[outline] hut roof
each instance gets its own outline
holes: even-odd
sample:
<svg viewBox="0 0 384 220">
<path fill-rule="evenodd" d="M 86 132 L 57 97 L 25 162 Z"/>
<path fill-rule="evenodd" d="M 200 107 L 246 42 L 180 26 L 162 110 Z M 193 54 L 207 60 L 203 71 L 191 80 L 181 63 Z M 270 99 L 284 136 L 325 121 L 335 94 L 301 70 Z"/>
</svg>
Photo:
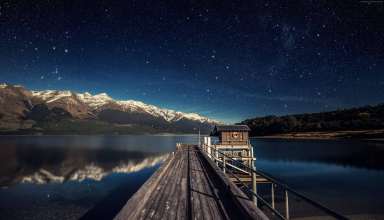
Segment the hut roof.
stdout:
<svg viewBox="0 0 384 220">
<path fill-rule="evenodd" d="M 250 131 L 250 128 L 246 125 L 217 125 L 213 130 L 211 134 L 211 135 L 216 136 L 221 132 L 224 131 L 233 131 L 246 132 Z"/>
</svg>

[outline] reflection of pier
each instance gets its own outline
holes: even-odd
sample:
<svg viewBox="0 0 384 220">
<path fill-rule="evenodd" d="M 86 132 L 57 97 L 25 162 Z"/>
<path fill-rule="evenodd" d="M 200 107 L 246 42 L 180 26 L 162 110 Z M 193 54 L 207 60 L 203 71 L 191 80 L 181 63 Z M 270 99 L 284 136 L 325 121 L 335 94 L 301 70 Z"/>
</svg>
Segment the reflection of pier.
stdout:
<svg viewBox="0 0 384 220">
<path fill-rule="evenodd" d="M 289 198 L 303 201 L 301 205 L 306 204 L 318 211 L 311 216 L 316 216 L 322 219 L 346 219 L 345 217 L 304 196 L 260 171 L 256 171 L 254 166 L 253 149 L 248 140 L 247 131 L 243 128 L 233 127 L 214 129 L 220 133 L 220 143 L 212 144 L 210 138 L 204 138 L 204 143 L 197 145 L 177 144 L 177 149 L 139 190 L 131 198 L 114 219 L 293 219 Z M 270 196 L 267 200 L 257 193 L 257 184 L 270 185 Z"/>
</svg>

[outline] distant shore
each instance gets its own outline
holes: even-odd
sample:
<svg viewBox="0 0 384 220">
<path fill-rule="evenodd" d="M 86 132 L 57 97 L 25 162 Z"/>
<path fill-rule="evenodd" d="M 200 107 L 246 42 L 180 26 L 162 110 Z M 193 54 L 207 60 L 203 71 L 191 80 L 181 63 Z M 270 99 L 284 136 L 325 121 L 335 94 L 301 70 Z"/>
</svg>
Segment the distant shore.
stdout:
<svg viewBox="0 0 384 220">
<path fill-rule="evenodd" d="M 279 134 L 268 135 L 262 136 L 255 136 L 252 138 L 259 138 L 282 139 L 316 139 L 320 140 L 335 139 L 359 139 L 379 141 L 384 141 L 384 129 L 378 129 L 374 130 L 361 130 L 355 131 L 357 130 L 349 131 L 334 131 L 312 132 L 294 132 Z"/>
</svg>

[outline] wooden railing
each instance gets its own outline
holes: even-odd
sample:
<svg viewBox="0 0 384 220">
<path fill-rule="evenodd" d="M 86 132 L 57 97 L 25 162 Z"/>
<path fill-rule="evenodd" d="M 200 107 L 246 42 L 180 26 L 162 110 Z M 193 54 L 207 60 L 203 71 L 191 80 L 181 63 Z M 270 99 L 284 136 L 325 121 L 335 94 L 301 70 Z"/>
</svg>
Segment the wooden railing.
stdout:
<svg viewBox="0 0 384 220">
<path fill-rule="evenodd" d="M 273 214 L 275 216 L 281 219 L 288 220 L 292 217 L 290 215 L 289 196 L 290 194 L 294 195 L 319 210 L 331 217 L 344 220 L 348 218 L 317 202 L 291 188 L 287 185 L 277 180 L 264 172 L 255 169 L 255 167 L 250 167 L 242 163 L 234 158 L 227 155 L 211 146 L 205 145 L 201 145 L 202 151 L 208 155 L 211 159 L 215 161 L 217 166 L 221 167 L 224 173 L 228 174 L 238 181 L 241 185 L 244 190 L 251 195 L 256 205 L 260 202 L 268 208 Z M 257 176 L 261 176 L 269 181 L 271 185 L 271 202 L 269 203 L 264 199 L 257 193 L 256 180 Z M 284 209 L 285 209 L 283 213 L 278 210 L 275 203 L 275 189 L 279 188 L 282 189 L 284 193 Z M 235 170 L 252 176 L 252 188 L 242 181 L 234 171 Z"/>
</svg>

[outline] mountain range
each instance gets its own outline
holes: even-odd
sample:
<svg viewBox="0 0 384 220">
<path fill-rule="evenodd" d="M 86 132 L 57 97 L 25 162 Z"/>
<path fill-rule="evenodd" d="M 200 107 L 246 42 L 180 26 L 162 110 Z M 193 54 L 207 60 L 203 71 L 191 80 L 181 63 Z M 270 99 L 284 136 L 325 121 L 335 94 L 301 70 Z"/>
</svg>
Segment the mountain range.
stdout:
<svg viewBox="0 0 384 220">
<path fill-rule="evenodd" d="M 138 101 L 130 100 L 125 101 L 113 99 L 105 93 L 93 95 L 87 92 L 83 93 L 78 93 L 70 91 L 47 90 L 39 91 L 31 91 L 19 85 L 0 84 L 0 133 L 6 134 L 21 133 L 60 134 L 110 134 L 155 133 L 196 133 L 199 128 L 202 133 L 208 133 L 214 125 L 221 123 L 202 116 L 195 113 L 187 113 L 161 108 Z"/>
</svg>

